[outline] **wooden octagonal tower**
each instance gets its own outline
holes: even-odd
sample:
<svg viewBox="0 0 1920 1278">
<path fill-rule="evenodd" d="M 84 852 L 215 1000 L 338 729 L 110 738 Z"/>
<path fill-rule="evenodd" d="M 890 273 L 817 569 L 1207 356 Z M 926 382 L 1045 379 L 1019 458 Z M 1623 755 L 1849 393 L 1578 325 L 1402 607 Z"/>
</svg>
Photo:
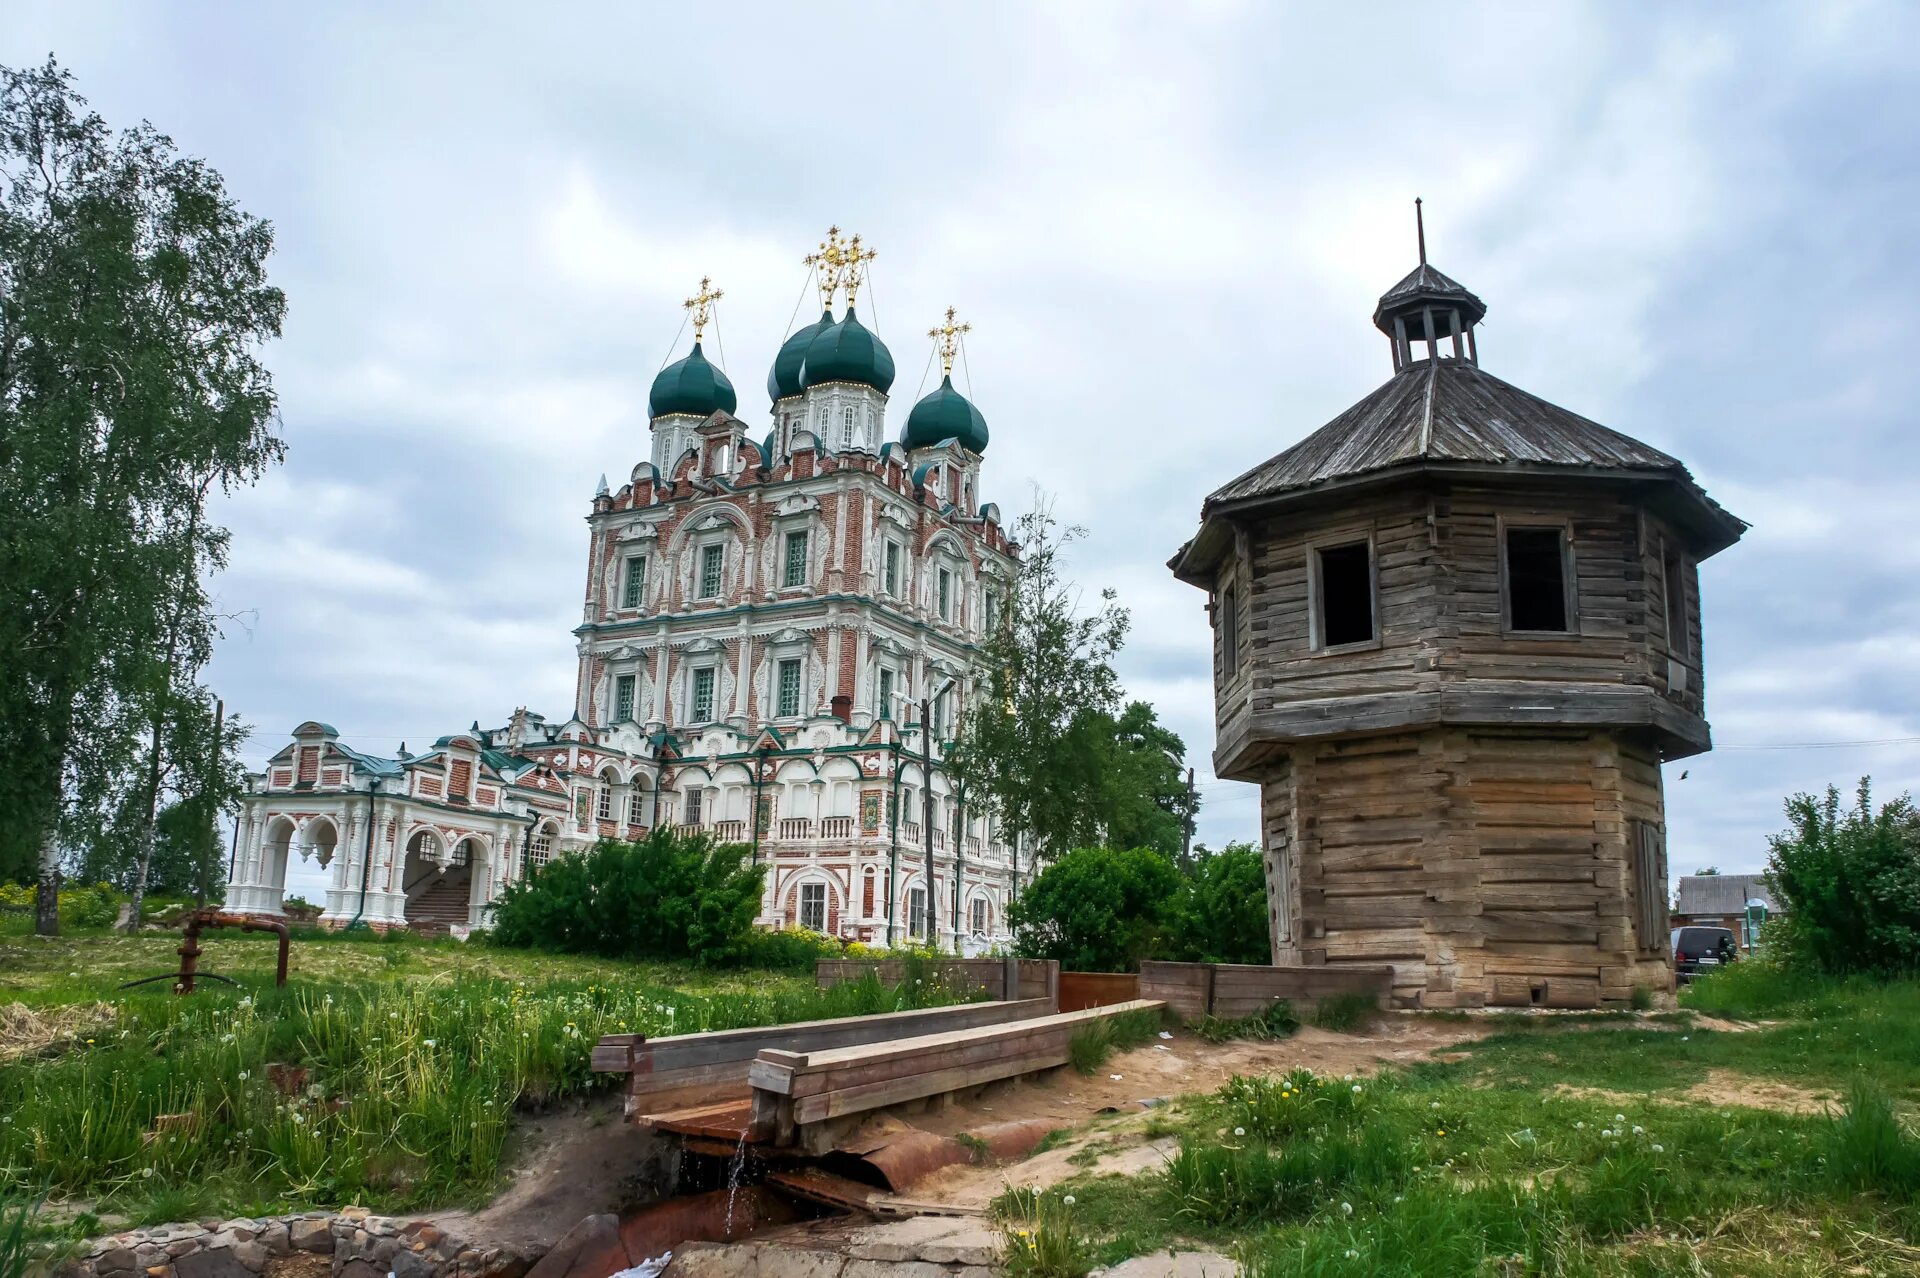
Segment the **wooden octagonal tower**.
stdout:
<svg viewBox="0 0 1920 1278">
<path fill-rule="evenodd" d="M 1480 369 L 1475 328 L 1487 309 L 1476 295 L 1426 264 L 1423 240 L 1420 265 L 1381 299 L 1373 320 L 1392 342 L 1394 376 L 1321 429 L 1206 498 L 1200 531 L 1170 564 L 1178 577 L 1209 592 L 1214 635 L 1218 775 L 1260 784 L 1273 958 L 1276 963 L 1393 965 L 1396 1000 L 1411 1006 L 1596 1006 L 1670 984 L 1662 763 L 1711 748 L 1704 708 L 1697 562 L 1735 543 L 1746 526 L 1712 501 L 1675 458 L 1520 390 Z"/>
</svg>

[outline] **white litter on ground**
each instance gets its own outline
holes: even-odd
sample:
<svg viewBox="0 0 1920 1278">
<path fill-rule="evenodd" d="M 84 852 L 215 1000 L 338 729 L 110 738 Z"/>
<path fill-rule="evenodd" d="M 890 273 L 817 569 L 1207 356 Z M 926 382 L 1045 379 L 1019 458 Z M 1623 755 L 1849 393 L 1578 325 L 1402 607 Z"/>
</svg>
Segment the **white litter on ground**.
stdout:
<svg viewBox="0 0 1920 1278">
<path fill-rule="evenodd" d="M 673 1252 L 668 1250 L 660 1256 L 646 1260 L 636 1266 L 616 1271 L 609 1278 L 659 1278 L 671 1261 Z"/>
</svg>

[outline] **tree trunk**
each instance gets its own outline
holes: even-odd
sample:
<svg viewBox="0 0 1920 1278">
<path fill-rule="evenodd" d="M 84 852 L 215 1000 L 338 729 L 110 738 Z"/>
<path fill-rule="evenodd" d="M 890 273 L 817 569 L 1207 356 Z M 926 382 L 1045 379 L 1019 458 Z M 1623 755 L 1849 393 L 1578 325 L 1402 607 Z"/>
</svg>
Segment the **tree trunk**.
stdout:
<svg viewBox="0 0 1920 1278">
<path fill-rule="evenodd" d="M 127 921 L 127 930 L 130 934 L 137 933 L 141 927 L 144 898 L 155 840 L 158 796 L 161 776 L 161 729 L 160 716 L 156 715 L 152 730 L 145 802 L 136 871 L 132 888 Z"/>
<path fill-rule="evenodd" d="M 50 937 L 59 935 L 58 894 L 61 884 L 61 875 L 57 820 L 49 823 L 43 838 L 36 906 L 36 935 Z"/>
</svg>

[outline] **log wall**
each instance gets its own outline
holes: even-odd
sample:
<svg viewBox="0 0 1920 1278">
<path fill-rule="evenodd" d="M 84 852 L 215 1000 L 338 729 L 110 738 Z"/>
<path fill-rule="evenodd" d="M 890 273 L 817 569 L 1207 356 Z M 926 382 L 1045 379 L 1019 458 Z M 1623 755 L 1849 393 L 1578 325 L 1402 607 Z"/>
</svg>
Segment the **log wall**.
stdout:
<svg viewBox="0 0 1920 1278">
<path fill-rule="evenodd" d="M 1664 910 L 1666 866 L 1648 883 L 1636 883 L 1633 821 L 1662 821 L 1659 764 L 1653 752 L 1607 733 L 1566 729 L 1440 728 L 1425 731 L 1293 744 L 1262 781 L 1269 901 L 1275 961 L 1339 967 L 1391 966 L 1394 999 L 1401 1005 L 1439 1007 L 1514 1006 L 1586 1007 L 1629 999 L 1636 984 L 1665 988 L 1670 979 L 1664 933 L 1644 948 L 1633 923 L 1641 894 L 1655 894 Z"/>
<path fill-rule="evenodd" d="M 1160 1001 L 1185 1020 L 1211 1015 L 1232 1020 L 1255 1014 L 1282 1000 L 1309 1012 L 1324 997 L 1364 994 L 1384 1003 L 1391 990 L 1395 971 L 1390 967 L 1299 967 L 1142 961 L 1138 997 Z"/>
</svg>

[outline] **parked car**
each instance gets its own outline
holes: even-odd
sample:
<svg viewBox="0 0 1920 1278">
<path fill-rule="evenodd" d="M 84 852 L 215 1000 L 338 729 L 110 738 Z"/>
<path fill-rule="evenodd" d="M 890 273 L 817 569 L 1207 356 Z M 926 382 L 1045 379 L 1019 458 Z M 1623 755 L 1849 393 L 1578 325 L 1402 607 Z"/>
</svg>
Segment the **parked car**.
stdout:
<svg viewBox="0 0 1920 1278">
<path fill-rule="evenodd" d="M 1702 971 L 1737 961 L 1739 956 L 1739 947 L 1734 933 L 1728 928 L 1703 926 L 1684 926 L 1673 929 L 1671 939 L 1677 982 L 1684 985 Z"/>
</svg>

